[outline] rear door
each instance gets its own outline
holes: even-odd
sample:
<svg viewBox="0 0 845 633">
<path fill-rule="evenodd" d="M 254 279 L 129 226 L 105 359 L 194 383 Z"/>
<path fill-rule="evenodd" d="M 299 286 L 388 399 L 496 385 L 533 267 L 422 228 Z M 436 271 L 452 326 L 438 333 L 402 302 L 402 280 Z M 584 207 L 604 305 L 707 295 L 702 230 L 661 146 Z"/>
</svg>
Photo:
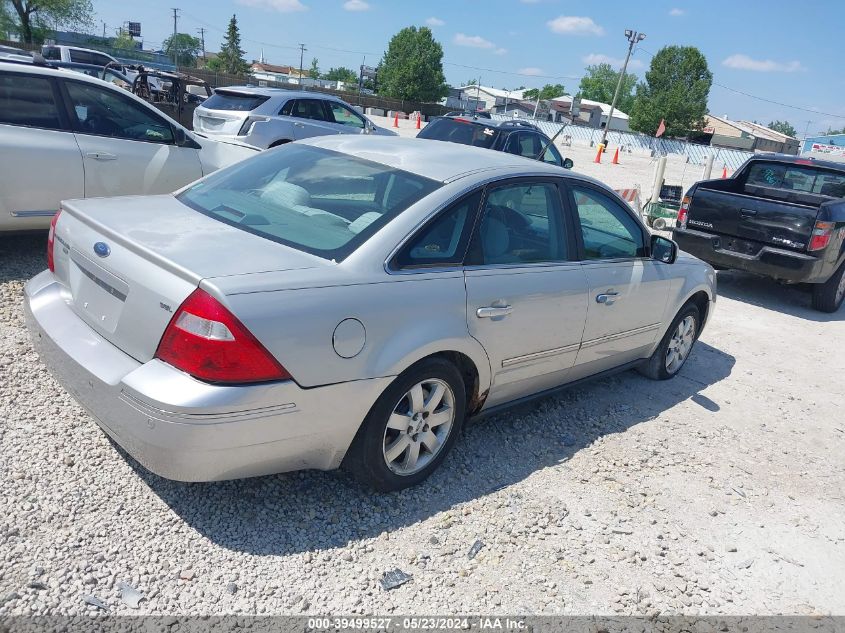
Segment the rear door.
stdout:
<svg viewBox="0 0 845 633">
<path fill-rule="evenodd" d="M 60 100 L 60 95 L 55 79 L 42 75 L 0 72 L 0 230 L 47 228 L 50 217 L 55 214 L 62 199 L 79 198 L 84 196 L 84 177 L 81 153 Z"/>
<path fill-rule="evenodd" d="M 85 172 L 85 197 L 96 197 L 139 194 L 154 194 L 169 193 L 201 177 L 202 169 L 197 148 L 176 146 L 172 125 L 154 109 L 136 101 L 116 90 L 85 82 L 63 80 L 69 106 L 68 112 L 74 123 L 75 135 L 83 157 Z"/>
<path fill-rule="evenodd" d="M 647 256 L 647 233 L 628 208 L 611 196 L 588 183 L 572 182 L 570 203 L 575 210 L 580 227 L 578 233 L 583 268 L 589 288 L 587 317 L 573 378 L 579 378 L 612 368 L 642 357 L 643 351 L 652 345 L 659 334 L 671 283 L 669 265 L 655 261 Z"/>
<path fill-rule="evenodd" d="M 486 192 L 478 225 L 466 264 L 467 320 L 470 333 L 486 350 L 491 362 L 493 381 L 487 403 L 493 405 L 544 390 L 564 383 L 577 355 L 587 310 L 587 286 L 583 269 L 575 259 L 575 244 L 572 226 L 564 212 L 557 183 L 553 180 L 518 179 L 492 187 Z"/>
<path fill-rule="evenodd" d="M 335 124 L 330 110 L 325 100 L 305 98 L 292 100 L 286 104 L 282 114 L 287 114 L 294 119 L 293 125 L 295 140 L 324 135 L 340 133 Z"/>
</svg>

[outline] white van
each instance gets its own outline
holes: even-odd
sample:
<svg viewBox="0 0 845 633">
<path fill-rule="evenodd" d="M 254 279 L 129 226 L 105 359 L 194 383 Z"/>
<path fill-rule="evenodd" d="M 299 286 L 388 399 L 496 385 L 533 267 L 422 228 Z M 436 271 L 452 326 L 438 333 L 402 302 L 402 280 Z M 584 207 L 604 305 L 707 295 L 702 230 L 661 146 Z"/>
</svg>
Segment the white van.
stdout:
<svg viewBox="0 0 845 633">
<path fill-rule="evenodd" d="M 41 53 L 43 57 L 47 60 L 92 64 L 103 66 L 112 63 L 123 65 L 116 59 L 110 55 L 96 50 L 64 45 L 43 45 Z"/>
</svg>

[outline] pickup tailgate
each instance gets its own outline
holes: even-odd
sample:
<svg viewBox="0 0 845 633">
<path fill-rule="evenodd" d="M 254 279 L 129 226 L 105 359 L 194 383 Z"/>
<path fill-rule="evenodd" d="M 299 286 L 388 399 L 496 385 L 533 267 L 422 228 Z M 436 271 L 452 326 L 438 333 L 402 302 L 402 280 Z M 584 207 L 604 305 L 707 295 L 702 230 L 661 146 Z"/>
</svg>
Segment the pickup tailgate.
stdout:
<svg viewBox="0 0 845 633">
<path fill-rule="evenodd" d="M 73 311 L 101 336 L 141 363 L 153 357 L 165 328 L 180 305 L 203 279 L 269 271 L 297 270 L 333 265 L 328 261 L 251 234 L 206 216 L 184 205 L 171 195 L 65 201 L 56 227 L 54 251 L 55 278 L 66 287 L 66 300 Z"/>
<path fill-rule="evenodd" d="M 764 245 L 803 251 L 809 243 L 822 199 L 817 196 L 792 196 L 800 200 L 787 200 L 776 191 L 765 192 L 763 187 L 756 187 L 754 192 L 738 193 L 720 190 L 708 183 L 702 183 L 694 190 L 689 207 L 687 224 L 692 229 L 738 238 L 738 240 L 728 240 L 724 246 L 729 248 L 733 243 L 739 251 L 753 254 Z"/>
</svg>

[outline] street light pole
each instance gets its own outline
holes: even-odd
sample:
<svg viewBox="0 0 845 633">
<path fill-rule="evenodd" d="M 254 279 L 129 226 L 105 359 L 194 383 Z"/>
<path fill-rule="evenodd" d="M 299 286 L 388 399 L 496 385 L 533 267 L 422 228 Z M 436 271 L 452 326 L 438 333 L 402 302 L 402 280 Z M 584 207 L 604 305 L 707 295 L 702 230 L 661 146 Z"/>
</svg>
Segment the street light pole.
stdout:
<svg viewBox="0 0 845 633">
<path fill-rule="evenodd" d="M 645 39 L 646 35 L 626 28 L 625 35 L 629 42 L 629 47 L 627 53 L 617 84 L 606 124 L 603 131 L 601 142 L 602 147 L 606 147 L 606 142 L 607 136 L 612 120 L 613 115 L 626 72 L 627 66 L 635 44 Z"/>
</svg>

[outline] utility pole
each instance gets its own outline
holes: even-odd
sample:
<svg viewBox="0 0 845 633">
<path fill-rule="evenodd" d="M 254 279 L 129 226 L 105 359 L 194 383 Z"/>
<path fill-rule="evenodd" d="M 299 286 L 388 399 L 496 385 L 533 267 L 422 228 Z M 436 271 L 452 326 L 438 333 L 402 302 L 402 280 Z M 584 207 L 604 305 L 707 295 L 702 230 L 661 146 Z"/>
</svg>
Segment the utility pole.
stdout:
<svg viewBox="0 0 845 633">
<path fill-rule="evenodd" d="M 602 138 L 600 143 L 604 149 L 606 146 L 607 135 L 612 121 L 612 118 L 626 72 L 627 67 L 634 45 L 645 39 L 646 35 L 626 28 L 625 35 L 629 42 L 628 50 L 617 84 L 607 121 L 604 128 Z"/>
<path fill-rule="evenodd" d="M 197 29 L 201 36 L 202 56 L 204 61 L 206 58 L 206 51 L 205 47 L 204 34 L 206 29 L 201 27 Z"/>
<path fill-rule="evenodd" d="M 480 94 L 481 76 L 479 76 L 477 86 L 476 105 L 475 110 L 478 111 L 478 106 L 480 99 Z"/>
<path fill-rule="evenodd" d="M 178 67 L 178 53 L 177 36 L 177 32 L 178 8 L 172 8 L 173 14 L 173 39 L 172 44 L 173 48 L 174 66 Z"/>
<path fill-rule="evenodd" d="M 301 43 L 299 45 L 301 54 L 300 57 L 299 80 L 300 85 L 304 84 L 303 83 L 303 61 L 304 53 L 307 49 L 305 48 L 305 44 Z"/>
</svg>

